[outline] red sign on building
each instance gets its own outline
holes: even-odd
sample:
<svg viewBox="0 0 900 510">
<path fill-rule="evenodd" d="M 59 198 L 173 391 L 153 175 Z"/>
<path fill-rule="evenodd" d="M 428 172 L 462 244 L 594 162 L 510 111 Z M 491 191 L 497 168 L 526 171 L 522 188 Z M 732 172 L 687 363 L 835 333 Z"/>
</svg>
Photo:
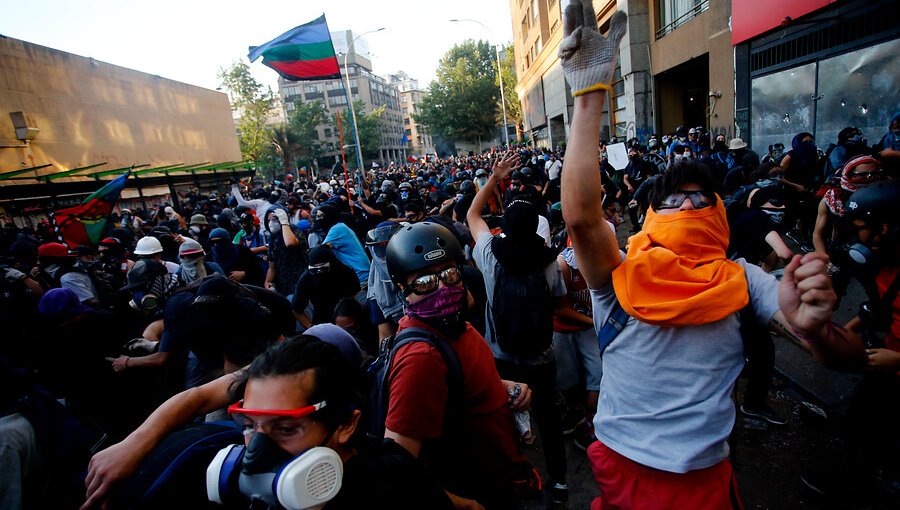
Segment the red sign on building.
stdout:
<svg viewBox="0 0 900 510">
<path fill-rule="evenodd" d="M 732 44 L 736 45 L 776 28 L 784 25 L 788 18 L 795 20 L 810 13 L 837 2 L 837 0 L 732 0 Z"/>
</svg>

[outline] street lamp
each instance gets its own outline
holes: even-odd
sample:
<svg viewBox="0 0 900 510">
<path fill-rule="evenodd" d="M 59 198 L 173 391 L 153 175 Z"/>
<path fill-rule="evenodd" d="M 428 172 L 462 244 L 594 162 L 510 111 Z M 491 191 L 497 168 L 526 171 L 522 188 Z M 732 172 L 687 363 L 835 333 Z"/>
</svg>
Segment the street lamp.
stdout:
<svg viewBox="0 0 900 510">
<path fill-rule="evenodd" d="M 500 85 L 501 99 L 501 103 L 503 115 L 503 128 L 504 140 L 507 148 L 509 148 L 509 142 L 506 111 L 505 104 L 505 95 L 503 85 L 501 63 L 500 65 L 499 43 L 495 45 L 496 58 L 498 69 L 498 74 Z M 482 26 L 488 33 L 491 39 L 493 39 L 493 33 L 486 25 L 479 21 L 472 19 L 451 19 L 450 22 L 472 22 Z"/>
<path fill-rule="evenodd" d="M 348 69 L 348 56 L 356 41 L 363 36 L 373 33 L 385 30 L 383 27 L 365 32 L 355 37 L 351 42 L 344 55 L 344 74 L 346 77 L 346 88 L 349 106 L 353 123 L 354 136 L 355 142 L 359 169 L 363 172 L 364 168 L 355 111 L 353 103 L 353 98 L 350 83 Z"/>
</svg>

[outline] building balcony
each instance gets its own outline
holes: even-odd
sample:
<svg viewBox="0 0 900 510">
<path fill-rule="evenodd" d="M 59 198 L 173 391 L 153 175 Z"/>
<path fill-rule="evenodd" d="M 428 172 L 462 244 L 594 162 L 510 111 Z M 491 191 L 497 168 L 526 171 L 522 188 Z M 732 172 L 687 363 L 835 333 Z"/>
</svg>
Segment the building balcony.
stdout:
<svg viewBox="0 0 900 510">
<path fill-rule="evenodd" d="M 659 4 L 662 22 L 666 24 L 656 31 L 656 39 L 659 39 L 690 21 L 709 8 L 709 0 L 660 0 Z"/>
</svg>

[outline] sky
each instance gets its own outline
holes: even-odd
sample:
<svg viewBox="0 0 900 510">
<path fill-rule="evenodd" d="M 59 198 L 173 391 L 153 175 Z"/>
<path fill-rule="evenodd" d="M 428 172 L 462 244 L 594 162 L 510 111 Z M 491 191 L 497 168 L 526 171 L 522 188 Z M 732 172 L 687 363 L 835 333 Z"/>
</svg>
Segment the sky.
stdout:
<svg viewBox="0 0 900 510">
<path fill-rule="evenodd" d="M 383 27 L 383 31 L 365 36 L 373 62 L 374 72 L 382 76 L 403 70 L 424 89 L 434 78 L 439 59 L 452 46 L 471 38 L 506 44 L 513 38 L 508 0 L 453 0 L 447 1 L 367 0 L 160 0 L 150 1 L 116 0 L 0 0 L 0 34 L 10 37 L 174 80 L 211 89 L 218 88 L 217 71 L 237 60 L 247 61 L 248 47 L 262 44 L 288 30 L 325 14 L 330 31 L 352 30 L 356 35 Z M 256 79 L 277 89 L 277 73 L 262 64 L 261 58 L 249 65 Z M 453 18 L 478 20 L 488 27 L 490 32 L 474 22 L 449 22 Z"/>
</svg>

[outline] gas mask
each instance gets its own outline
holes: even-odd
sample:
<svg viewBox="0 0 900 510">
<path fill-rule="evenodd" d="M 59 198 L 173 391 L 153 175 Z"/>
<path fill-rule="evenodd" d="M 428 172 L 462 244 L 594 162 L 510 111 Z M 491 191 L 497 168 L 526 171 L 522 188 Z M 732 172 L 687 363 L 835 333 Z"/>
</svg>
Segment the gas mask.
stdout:
<svg viewBox="0 0 900 510">
<path fill-rule="evenodd" d="M 208 467 L 206 475 L 207 496 L 211 502 L 225 504 L 249 500 L 252 508 L 261 508 L 261 504 L 270 509 L 297 510 L 320 507 L 335 497 L 341 487 L 343 472 L 342 461 L 335 451 L 325 447 L 314 447 L 294 456 L 279 447 L 275 441 L 263 433 L 255 433 L 248 446 L 230 445 L 218 452 Z"/>
<path fill-rule="evenodd" d="M 408 200 L 409 196 L 409 192 L 405 190 L 404 190 L 400 192 L 400 195 L 401 199 L 405 201 Z"/>
<path fill-rule="evenodd" d="M 845 251 L 848 257 L 853 263 L 861 268 L 867 268 L 875 262 L 875 253 L 858 239 L 857 239 L 850 242 L 845 245 Z"/>
<path fill-rule="evenodd" d="M 129 303 L 130 307 L 138 311 L 153 312 L 160 306 L 160 300 L 158 296 L 138 290 L 133 292 L 133 299 Z"/>
</svg>

